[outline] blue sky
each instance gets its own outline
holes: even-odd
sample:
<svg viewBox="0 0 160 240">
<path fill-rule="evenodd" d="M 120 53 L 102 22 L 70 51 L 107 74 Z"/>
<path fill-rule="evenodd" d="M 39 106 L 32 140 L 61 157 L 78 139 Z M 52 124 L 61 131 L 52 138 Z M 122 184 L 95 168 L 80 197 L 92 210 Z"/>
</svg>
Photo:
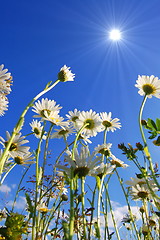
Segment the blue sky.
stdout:
<svg viewBox="0 0 160 240">
<path fill-rule="evenodd" d="M 1 1 L 1 12 L 0 16 L 1 28 L 1 61 L 12 74 L 13 78 L 13 85 L 11 94 L 9 96 L 9 109 L 4 116 L 0 120 L 1 131 L 0 135 L 4 137 L 6 130 L 11 131 L 13 128 L 26 104 L 39 92 L 43 89 L 47 82 L 56 80 L 59 69 L 65 64 L 70 67 L 76 76 L 74 82 L 61 83 L 49 93 L 44 96 L 53 99 L 64 108 L 61 112 L 63 116 L 70 110 L 76 108 L 79 110 L 87 110 L 92 109 L 97 112 L 112 112 L 113 117 L 118 117 L 122 124 L 122 129 L 108 135 L 108 141 L 113 143 L 114 154 L 127 163 L 126 159 L 117 148 L 117 144 L 123 142 L 132 144 L 141 141 L 138 126 L 138 115 L 139 109 L 142 99 L 134 85 L 138 75 L 154 75 L 160 77 L 160 2 L 157 0 L 86 0 L 48 0 L 44 1 L 40 0 L 19 0 L 15 1 L 9 0 Z M 144 114 L 145 119 L 149 117 L 154 119 L 160 116 L 159 100 L 153 98 L 147 102 Z M 118 42 L 114 42 L 109 39 L 108 32 L 113 28 L 119 28 L 122 33 L 122 40 Z M 27 124 L 23 134 L 27 134 L 30 131 L 29 124 L 32 120 L 33 113 L 31 110 L 27 116 Z M 126 170 L 122 170 L 122 175 L 127 179 L 134 175 L 134 168 L 129 168 Z M 102 136 L 99 134 L 94 143 L 102 144 Z M 156 147 L 152 149 L 155 156 L 159 153 L 159 148 Z M 15 173 L 8 179 L 14 179 L 16 185 Z M 117 196 L 113 194 L 115 200 Z"/>
</svg>

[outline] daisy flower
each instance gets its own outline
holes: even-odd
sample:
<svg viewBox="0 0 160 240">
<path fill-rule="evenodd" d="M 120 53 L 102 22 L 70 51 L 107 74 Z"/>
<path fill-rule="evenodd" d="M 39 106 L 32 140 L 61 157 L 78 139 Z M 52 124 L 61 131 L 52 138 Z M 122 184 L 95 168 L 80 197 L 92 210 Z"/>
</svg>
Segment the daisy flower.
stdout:
<svg viewBox="0 0 160 240">
<path fill-rule="evenodd" d="M 142 96 L 147 95 L 148 98 L 152 98 L 150 97 L 154 96 L 158 98 L 160 98 L 160 81 L 157 76 L 156 78 L 154 75 L 148 76 L 143 75 L 141 76 L 139 75 L 137 80 L 135 86 L 136 87 L 139 89 L 138 93 Z"/>
<path fill-rule="evenodd" d="M 92 142 L 91 140 L 90 142 L 89 136 L 84 135 L 86 134 L 81 133 L 79 136 L 79 140 L 83 140 L 85 144 L 89 144 L 87 143 L 91 144 Z"/>
<path fill-rule="evenodd" d="M 9 153 L 12 158 L 13 158 L 18 155 L 21 154 L 19 155 L 23 154 L 28 153 L 28 152 L 30 148 L 31 147 L 24 146 L 20 146 L 22 145 L 29 142 L 28 140 L 24 139 L 26 137 L 22 137 L 21 134 L 22 133 L 18 133 L 14 138 L 9 149 Z M 7 130 L 6 134 L 6 138 L 7 138 L 6 142 L 1 136 L 0 138 L 0 142 L 3 146 L 5 148 L 8 143 L 8 142 L 11 137 L 10 133 Z"/>
<path fill-rule="evenodd" d="M 116 118 L 112 119 L 111 117 L 112 113 L 111 112 L 107 113 L 106 112 L 102 112 L 101 114 L 100 112 L 101 122 L 102 131 L 106 130 L 109 131 L 113 132 L 117 129 L 116 128 L 120 129 L 121 127 L 121 123 L 120 123 L 118 118 Z"/>
<path fill-rule="evenodd" d="M 107 175 L 112 173 L 115 168 L 115 166 L 114 166 L 109 163 L 104 164 L 103 161 L 100 165 L 93 167 L 95 168 L 91 170 L 90 175 L 95 177 L 98 176 L 99 176 L 101 179 L 103 175 Z"/>
<path fill-rule="evenodd" d="M 8 103 L 9 103 L 6 96 L 2 94 L 0 96 L 0 116 L 3 116 L 4 115 L 4 111 L 8 110 Z"/>
<path fill-rule="evenodd" d="M 128 188 L 132 187 L 133 185 L 133 187 L 140 186 L 147 186 L 147 183 L 145 178 L 136 178 L 138 177 L 134 178 L 131 177 L 131 180 L 125 182 L 128 186 L 129 184 Z M 154 181 L 155 180 L 149 180 L 148 178 L 148 183 L 151 188 L 155 190 L 153 191 L 157 191 L 158 189 Z"/>
<path fill-rule="evenodd" d="M 41 138 L 41 135 L 43 140 L 44 139 L 45 141 L 46 137 L 43 133 L 43 136 L 42 136 L 43 126 L 41 126 L 41 122 L 36 120 L 34 120 L 30 123 L 31 129 L 32 127 L 32 132 L 33 132 L 36 138 Z"/>
<path fill-rule="evenodd" d="M 128 164 L 124 164 L 124 162 L 117 158 L 112 154 L 111 155 L 111 161 L 110 159 L 111 164 L 117 166 L 115 167 L 120 167 L 125 168 L 129 166 Z"/>
<path fill-rule="evenodd" d="M 14 158 L 15 163 L 19 165 L 21 165 L 32 164 L 36 162 L 34 161 L 30 161 L 35 157 L 32 157 L 32 153 L 28 152 L 27 153 L 16 155 Z"/>
<path fill-rule="evenodd" d="M 95 148 L 95 152 L 98 153 L 99 153 L 106 156 L 106 157 L 110 156 L 111 152 L 110 149 L 112 145 L 111 143 L 105 143 L 101 145 L 98 144 L 97 148 L 96 146 Z"/>
<path fill-rule="evenodd" d="M 95 157 L 95 153 L 94 152 L 90 155 L 89 156 L 89 151 L 87 147 L 82 147 L 80 153 L 81 154 L 79 154 L 77 149 L 74 149 L 74 156 L 75 160 L 72 159 L 70 150 L 69 152 L 68 150 L 67 153 L 68 155 L 65 156 L 65 160 L 70 166 L 68 167 L 65 165 L 56 164 L 55 167 L 57 167 L 57 168 L 62 170 L 60 171 L 67 173 L 70 177 L 71 171 L 71 167 L 72 167 L 74 174 L 75 177 L 76 175 L 80 178 L 84 177 L 91 174 L 91 171 L 100 163 L 101 157 Z"/>
<path fill-rule="evenodd" d="M 53 124 L 57 126 L 59 126 L 63 128 L 63 127 L 67 127 L 69 124 L 69 122 L 65 121 L 64 122 L 64 118 L 60 116 L 59 115 L 57 112 L 52 111 L 52 112 L 49 113 L 49 115 L 46 111 L 46 117 L 42 118 L 45 120 L 49 121 Z"/>
<path fill-rule="evenodd" d="M 83 134 L 90 136 L 96 136 L 99 131 L 100 133 L 101 129 L 101 120 L 99 116 L 96 112 L 91 109 L 89 110 L 91 111 L 86 111 L 86 112 L 84 111 L 80 112 L 79 117 L 79 119 L 77 119 L 77 126 L 78 130 L 84 126 L 85 126 L 83 130 L 82 131 Z"/>
<path fill-rule="evenodd" d="M 41 213 L 46 213 L 50 211 L 50 209 L 48 209 L 48 208 L 44 202 L 40 204 L 39 203 L 36 209 Z"/>
<path fill-rule="evenodd" d="M 130 196 L 131 194 L 132 200 L 138 201 L 136 200 L 146 200 L 144 199 L 148 200 L 152 198 L 152 195 L 150 191 L 147 186 L 148 185 L 143 185 L 139 186 L 141 185 L 135 185 L 137 186 L 132 186 L 129 190 Z"/>
<path fill-rule="evenodd" d="M 60 72 L 58 74 L 58 80 L 60 80 L 62 82 L 70 81 L 74 81 L 75 76 L 76 75 L 72 73 L 69 66 L 68 68 L 65 64 L 60 70 Z"/>
<path fill-rule="evenodd" d="M 11 86 L 12 80 L 11 73 L 8 72 L 8 69 L 3 69 L 4 67 L 3 63 L 1 66 L 0 64 L 0 93 L 5 94 L 9 94 L 11 91 L 10 84 Z"/>
<path fill-rule="evenodd" d="M 74 132 L 73 128 L 64 127 L 64 128 L 59 129 L 55 129 L 56 133 L 55 131 L 50 137 L 51 139 L 56 138 L 61 138 L 65 137 L 66 138 L 71 134 Z"/>
<path fill-rule="evenodd" d="M 77 120 L 79 117 L 80 111 L 79 111 L 76 109 L 73 110 L 75 111 L 69 111 L 67 115 L 66 113 L 66 116 L 69 120 L 71 122 L 75 125 Z"/>
<path fill-rule="evenodd" d="M 38 100 L 33 107 L 32 111 L 38 114 L 33 116 L 34 117 L 39 117 L 43 118 L 48 117 L 52 112 L 53 114 L 53 112 L 57 114 L 59 113 L 59 109 L 63 108 L 58 105 L 55 104 L 57 103 L 53 100 L 49 100 L 46 98 L 42 98 L 42 101 Z"/>
</svg>

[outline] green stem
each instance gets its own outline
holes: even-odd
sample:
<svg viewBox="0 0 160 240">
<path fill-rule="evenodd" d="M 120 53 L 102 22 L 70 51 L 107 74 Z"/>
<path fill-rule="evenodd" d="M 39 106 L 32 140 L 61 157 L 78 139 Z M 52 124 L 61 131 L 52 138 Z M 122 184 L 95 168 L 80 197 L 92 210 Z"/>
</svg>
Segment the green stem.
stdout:
<svg viewBox="0 0 160 240">
<path fill-rule="evenodd" d="M 101 179 L 100 186 L 98 188 L 99 192 L 98 190 L 98 195 L 97 210 L 97 223 L 98 231 L 100 234 L 100 211 L 101 197 L 103 184 L 104 178 L 106 176 L 103 175 Z M 100 240 L 100 235 L 98 237 Z"/>
<path fill-rule="evenodd" d="M 2 185 L 5 179 L 9 173 L 17 164 L 15 162 L 4 175 L 1 181 L 0 182 L 0 187 Z"/>
<path fill-rule="evenodd" d="M 49 91 L 54 87 L 60 82 L 60 80 L 56 80 L 50 87 L 46 86 L 44 90 L 39 93 L 39 94 L 34 97 L 26 107 L 22 113 L 14 129 L 13 130 L 12 134 L 8 142 L 6 148 L 5 146 L 5 150 L 4 150 L 0 160 L 0 176 L 3 172 L 3 169 L 6 159 L 7 156 L 11 145 L 13 141 L 15 136 L 18 134 L 21 129 L 22 126 L 24 122 L 24 118 L 29 109 L 33 104 L 36 100 Z"/>
<path fill-rule="evenodd" d="M 142 115 L 144 107 L 145 104 L 147 99 L 147 95 L 145 95 L 140 108 L 139 117 L 138 119 L 139 123 L 140 130 L 142 138 L 144 145 L 144 152 L 148 160 L 150 169 L 152 174 L 152 176 L 158 188 L 160 188 L 160 185 L 157 180 L 155 174 L 152 161 L 150 153 L 148 148 L 146 139 L 144 133 L 142 125 Z"/>
<path fill-rule="evenodd" d="M 81 189 L 82 203 L 81 201 L 82 205 L 82 211 L 83 225 L 83 235 L 85 240 L 86 240 L 86 225 L 85 210 L 85 196 L 84 198 L 85 194 L 85 188 L 84 190 L 85 181 L 85 177 L 82 177 L 81 180 Z"/>
</svg>

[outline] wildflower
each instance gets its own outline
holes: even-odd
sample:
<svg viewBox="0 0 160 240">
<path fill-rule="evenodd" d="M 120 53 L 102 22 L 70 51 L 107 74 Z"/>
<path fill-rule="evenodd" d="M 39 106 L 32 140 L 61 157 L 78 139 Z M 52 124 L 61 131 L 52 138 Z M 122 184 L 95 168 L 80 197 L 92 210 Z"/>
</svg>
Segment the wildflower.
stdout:
<svg viewBox="0 0 160 240">
<path fill-rule="evenodd" d="M 63 117 L 59 116 L 60 115 L 56 112 L 51 112 L 49 113 L 50 114 L 46 113 L 46 117 L 44 117 L 44 120 L 50 121 L 51 123 L 57 126 L 59 126 L 63 128 L 67 127 L 69 124 L 70 123 L 66 121 L 62 121 L 65 119 Z"/>
<path fill-rule="evenodd" d="M 9 149 L 9 152 L 10 156 L 14 158 L 15 156 L 28 153 L 28 152 L 30 148 L 31 147 L 24 146 L 20 146 L 22 145 L 29 142 L 28 140 L 24 139 L 25 137 L 23 136 L 22 138 L 21 133 L 18 133 L 14 138 Z M 6 130 L 6 135 L 7 141 L 5 141 L 1 136 L 0 139 L 0 143 L 3 145 L 4 149 L 7 145 L 9 140 L 10 140 L 11 136 L 9 132 L 7 131 Z"/>
<path fill-rule="evenodd" d="M 125 182 L 128 186 L 129 184 L 129 188 L 133 186 L 133 187 L 140 186 L 140 187 L 145 185 L 146 187 L 147 185 L 147 183 L 145 178 L 140 178 L 136 177 L 136 178 L 131 177 L 131 180 Z M 148 178 L 148 183 L 150 187 L 156 191 L 159 189 L 157 188 L 155 183 L 154 180 L 149 180 Z"/>
<path fill-rule="evenodd" d="M 132 200 L 136 200 L 134 201 L 140 200 L 144 200 L 144 199 L 148 200 L 152 198 L 151 192 L 150 191 L 146 185 L 140 185 L 142 186 L 138 185 L 135 185 L 137 186 L 133 186 L 131 187 L 129 192 L 132 197 Z"/>
<path fill-rule="evenodd" d="M 36 209 L 41 213 L 46 213 L 50 211 L 44 202 L 40 204 L 39 204 Z"/>
<path fill-rule="evenodd" d="M 91 170 L 90 175 L 95 177 L 96 176 L 100 176 L 98 177 L 102 178 L 102 176 L 107 175 L 113 173 L 113 171 L 115 168 L 115 166 L 110 164 L 111 163 L 108 163 L 104 164 L 103 161 L 100 165 L 96 166 Z"/>
<path fill-rule="evenodd" d="M 28 152 L 29 153 L 20 154 L 15 156 L 14 159 L 15 163 L 19 164 L 17 165 L 21 165 L 32 164 L 36 162 L 34 161 L 29 161 L 31 160 L 35 157 L 31 157 L 32 155 L 32 153 Z"/>
<path fill-rule="evenodd" d="M 10 86 L 12 82 L 11 79 L 12 81 L 11 73 L 8 72 L 7 74 L 8 69 L 3 69 L 4 67 L 3 63 L 1 66 L 0 64 L 0 92 L 1 94 L 5 94 L 5 95 L 10 93 L 11 91 L 11 90 Z"/>
<path fill-rule="evenodd" d="M 146 238 L 147 234 L 149 237 L 150 231 L 149 226 L 144 224 L 143 224 L 142 229 L 142 233 Z"/>
<path fill-rule="evenodd" d="M 160 81 L 157 76 L 156 78 L 154 75 L 148 76 L 143 75 L 141 76 L 139 75 L 137 80 L 135 86 L 136 87 L 139 89 L 138 93 L 142 96 L 146 95 L 149 99 L 150 98 L 153 96 L 158 97 L 156 98 L 160 98 Z"/>
<path fill-rule="evenodd" d="M 60 80 L 62 82 L 70 81 L 74 81 L 75 76 L 76 75 L 72 73 L 69 66 L 68 68 L 65 64 L 60 70 L 60 72 L 58 74 L 58 80 Z"/>
<path fill-rule="evenodd" d="M 112 145 L 111 143 L 105 143 L 101 145 L 97 144 L 99 145 L 96 147 L 95 146 L 95 151 L 98 153 L 102 153 L 100 154 L 107 156 L 105 157 L 109 157 L 111 153 L 110 149 Z"/>
<path fill-rule="evenodd" d="M 65 127 L 60 129 L 55 129 L 56 132 L 53 133 L 50 138 L 52 139 L 55 138 L 61 138 L 66 137 L 66 138 L 71 134 L 74 132 L 73 128 Z"/>
<path fill-rule="evenodd" d="M 88 144 L 92 143 L 89 138 L 90 137 L 84 134 L 82 132 L 79 136 L 79 140 L 83 140 L 85 144 L 87 144 L 90 143 Z"/>
<path fill-rule="evenodd" d="M 32 127 L 32 132 L 33 132 L 36 138 L 41 138 L 41 136 L 43 140 L 44 139 L 45 141 L 46 137 L 42 132 L 43 130 L 43 126 L 41 126 L 41 122 L 36 120 L 34 120 L 30 123 L 31 129 Z"/>
<path fill-rule="evenodd" d="M 111 164 L 115 165 L 116 167 L 120 167 L 125 168 L 129 166 L 128 164 L 124 164 L 124 162 L 117 158 L 112 154 L 111 155 L 111 161 L 110 159 Z"/>
<path fill-rule="evenodd" d="M 3 116 L 4 115 L 4 111 L 8 110 L 8 100 L 6 96 L 2 94 L 0 96 L 0 116 Z"/>
<path fill-rule="evenodd" d="M 42 98 L 42 101 L 38 100 L 33 107 L 32 111 L 37 113 L 39 115 L 35 115 L 32 117 L 41 117 L 42 119 L 49 116 L 52 112 L 56 113 L 57 114 L 59 113 L 59 109 L 63 108 L 58 105 L 55 104 L 57 103 L 53 100 L 49 100 L 46 98 Z"/>
<path fill-rule="evenodd" d="M 67 161 L 69 163 L 70 167 L 65 166 L 63 165 L 57 164 L 54 166 L 61 170 L 70 176 L 71 172 L 71 166 L 75 177 L 77 175 L 79 178 L 84 177 L 91 174 L 91 170 L 93 170 L 95 166 L 97 166 L 100 162 L 101 157 L 95 157 L 95 159 L 93 159 L 95 155 L 94 151 L 90 156 L 89 153 L 88 147 L 82 147 L 80 153 L 81 154 L 79 154 L 77 149 L 74 149 L 74 159 L 76 160 L 73 160 L 71 156 L 71 152 L 69 151 L 67 151 L 67 155 L 65 157 L 65 161 Z"/>
<path fill-rule="evenodd" d="M 131 216 L 128 214 L 127 214 L 122 218 L 121 222 L 125 224 L 125 223 L 129 223 L 136 220 L 137 218 L 135 215 Z"/>
<path fill-rule="evenodd" d="M 99 133 L 101 130 L 101 121 L 99 116 L 95 111 L 91 110 L 89 111 L 82 111 L 79 115 L 79 119 L 77 119 L 77 128 L 79 129 L 83 127 L 84 126 L 85 126 L 83 130 L 82 131 L 83 134 L 90 136 L 96 136 L 98 131 Z"/>
<path fill-rule="evenodd" d="M 5 209 L 1 210 L 0 211 L 0 221 L 8 216 L 7 215 L 7 214 Z"/>
<path fill-rule="evenodd" d="M 102 131 L 104 131 L 105 130 L 114 132 L 116 129 L 116 128 L 120 129 L 121 127 L 121 125 L 118 118 L 116 118 L 112 119 L 111 117 L 112 113 L 111 112 L 107 113 L 105 112 L 104 112 L 100 113 L 100 115 L 102 124 L 101 127 L 102 127 Z"/>
<path fill-rule="evenodd" d="M 66 113 L 66 116 L 73 125 L 76 126 L 77 119 L 79 119 L 79 117 L 80 111 L 79 111 L 76 109 L 73 110 L 75 111 L 69 111 L 67 115 Z"/>
</svg>

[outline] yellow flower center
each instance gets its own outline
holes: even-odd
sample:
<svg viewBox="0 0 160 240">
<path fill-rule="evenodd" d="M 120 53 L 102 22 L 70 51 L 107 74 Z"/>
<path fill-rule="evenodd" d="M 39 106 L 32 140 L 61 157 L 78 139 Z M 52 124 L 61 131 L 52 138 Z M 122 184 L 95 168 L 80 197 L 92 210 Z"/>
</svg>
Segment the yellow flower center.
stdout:
<svg viewBox="0 0 160 240">
<path fill-rule="evenodd" d="M 79 178 L 85 177 L 89 172 L 89 168 L 87 167 L 79 167 L 75 169 L 74 172 L 74 176 L 78 175 Z"/>
<path fill-rule="evenodd" d="M 62 129 L 61 132 L 60 130 L 58 134 L 60 135 L 64 135 L 68 133 L 70 131 Z"/>
<path fill-rule="evenodd" d="M 12 143 L 9 149 L 9 151 L 17 151 L 18 148 L 16 143 Z M 8 142 L 7 140 L 4 144 L 6 147 L 8 143 Z"/>
<path fill-rule="evenodd" d="M 51 112 L 49 109 L 43 109 L 40 113 L 42 117 L 46 117 L 46 112 L 48 115 L 49 116 Z"/>
<path fill-rule="evenodd" d="M 86 121 L 85 119 L 84 125 L 87 124 L 85 128 L 89 129 L 93 129 L 95 127 L 95 123 L 93 119 L 87 119 Z"/>
<path fill-rule="evenodd" d="M 112 126 L 111 122 L 110 122 L 106 120 L 101 123 L 105 126 L 106 130 L 107 128 Z"/>
<path fill-rule="evenodd" d="M 74 122 L 76 122 L 76 121 L 78 118 L 78 116 L 75 116 L 70 119 Z"/>
<path fill-rule="evenodd" d="M 139 195 L 137 196 L 143 199 L 147 198 L 148 197 L 148 193 L 145 191 L 139 191 L 137 195 Z"/>
<path fill-rule="evenodd" d="M 156 92 L 156 88 L 151 84 L 144 84 L 142 88 L 146 95 L 154 94 Z"/>
<path fill-rule="evenodd" d="M 34 132 L 37 136 L 38 134 L 39 136 L 40 132 L 38 128 L 34 128 Z"/>
<path fill-rule="evenodd" d="M 16 163 L 20 165 L 24 163 L 23 158 L 19 156 L 16 156 L 14 159 L 15 163 Z"/>
<path fill-rule="evenodd" d="M 42 207 L 38 209 L 41 213 L 47 213 L 49 211 L 48 208 Z"/>
</svg>

